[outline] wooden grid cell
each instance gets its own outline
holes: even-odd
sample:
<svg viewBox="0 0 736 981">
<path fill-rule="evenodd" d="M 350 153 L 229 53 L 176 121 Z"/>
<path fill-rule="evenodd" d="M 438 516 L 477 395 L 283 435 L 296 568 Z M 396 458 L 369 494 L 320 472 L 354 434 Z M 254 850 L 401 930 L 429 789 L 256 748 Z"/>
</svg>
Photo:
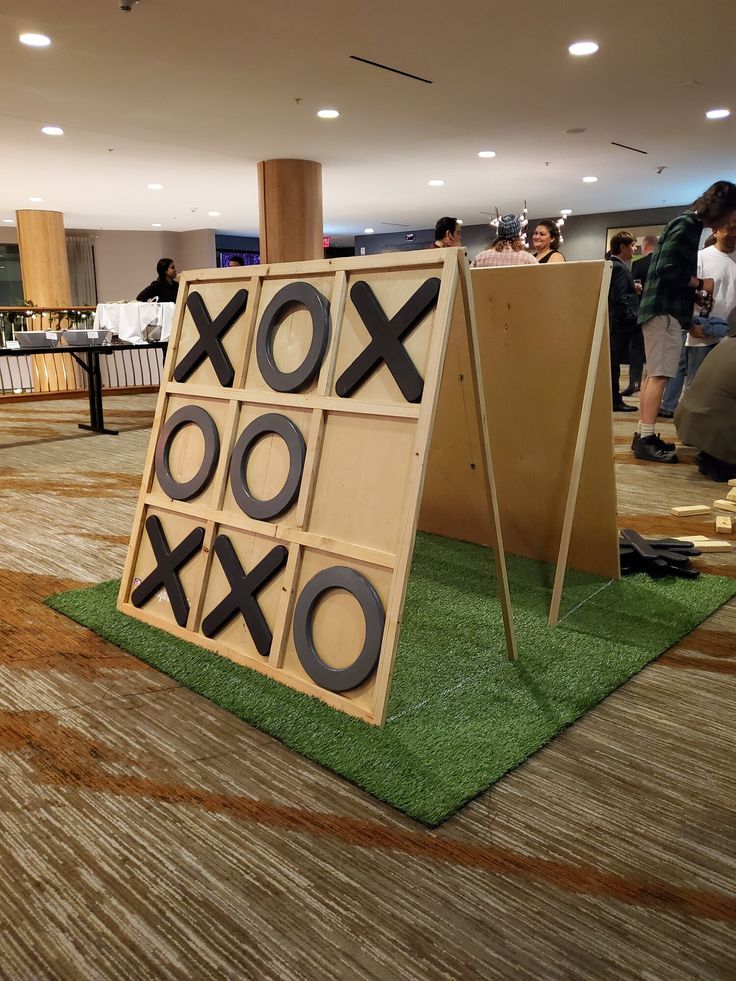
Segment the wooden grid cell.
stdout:
<svg viewBox="0 0 736 981">
<path fill-rule="evenodd" d="M 351 665 L 361 652 L 365 639 L 365 617 L 357 600 L 342 588 L 328 591 L 316 606 L 312 620 L 312 632 L 315 648 L 321 660 L 332 668 L 342 669 Z M 301 686 L 307 685 L 322 697 L 329 694 L 315 684 L 299 660 L 294 641 L 294 614 L 305 586 L 319 573 L 334 567 L 348 567 L 368 581 L 378 595 L 384 611 L 388 608 L 392 579 L 391 571 L 374 566 L 325 554 L 315 550 L 303 549 L 295 580 L 294 599 L 286 633 L 281 671 L 287 685 L 290 678 L 297 678 Z M 333 704 L 348 701 L 364 712 L 372 713 L 378 667 L 361 685 L 351 690 L 332 694 L 330 699 Z M 381 648 L 381 656 L 387 653 L 385 633 Z"/>
<path fill-rule="evenodd" d="M 289 547 L 287 543 L 221 524 L 217 529 L 215 540 L 222 535 L 227 538 L 245 575 L 249 574 L 276 548 Z M 255 659 L 260 665 L 268 659 L 257 650 L 243 616 L 238 611 L 230 621 L 208 639 L 219 651 L 237 662 L 247 664 Z M 205 585 L 200 617 L 194 627 L 201 643 L 204 637 L 202 623 L 232 590 L 222 563 L 216 554 L 212 554 L 208 581 Z M 255 598 L 271 633 L 275 630 L 279 607 L 284 589 L 284 566 L 259 590 Z"/>
<path fill-rule="evenodd" d="M 217 477 L 221 455 L 227 452 L 227 423 L 229 402 L 219 399 L 194 399 L 173 395 L 168 399 L 160 431 L 164 428 L 167 422 L 180 410 L 195 406 L 204 410 L 214 422 L 218 436 L 218 452 L 211 478 L 198 494 L 186 499 L 191 503 L 208 508 L 217 506 L 219 491 Z M 183 484 L 193 478 L 205 457 L 205 439 L 199 425 L 186 424 L 175 433 L 169 443 L 168 465 L 171 476 L 178 483 Z M 151 476 L 151 497 L 161 503 L 171 504 L 172 500 L 159 483 L 156 467 L 157 453 L 154 458 Z"/>
<path fill-rule="evenodd" d="M 275 497 L 284 488 L 293 460 L 283 436 L 268 433 L 256 441 L 247 456 L 244 473 L 246 482 L 251 495 L 261 501 L 266 501 Z M 267 415 L 283 416 L 294 424 L 304 440 L 305 449 L 308 441 L 312 415 L 310 410 L 242 402 L 230 452 L 232 460 L 237 448 L 238 441 L 248 426 Z M 223 474 L 224 483 L 223 512 L 227 515 L 243 516 L 244 512 L 237 502 L 230 479 L 230 461 Z M 306 490 L 303 472 L 299 494 L 290 507 L 271 518 L 254 519 L 288 524 L 294 520 L 293 516 L 299 502 L 299 496 Z"/>
<path fill-rule="evenodd" d="M 258 362 L 258 336 L 264 314 L 281 290 L 297 282 L 303 286 L 312 287 L 324 297 L 329 305 L 329 332 L 324 357 L 320 359 L 313 381 L 299 389 L 299 395 L 309 395 L 317 391 L 320 370 L 333 342 L 335 327 L 332 306 L 335 274 L 331 271 L 326 275 L 299 277 L 299 279 L 277 277 L 265 279 L 262 284 L 257 311 L 253 326 L 253 336 L 244 386 L 249 392 L 274 391 L 263 378 Z M 277 325 L 272 334 L 272 351 L 275 365 L 281 372 L 290 373 L 296 370 L 305 362 L 314 336 L 312 315 L 305 307 L 298 305 L 289 310 L 285 316 L 278 316 Z"/>
<path fill-rule="evenodd" d="M 391 272 L 367 272 L 363 274 L 353 271 L 348 273 L 346 302 L 339 335 L 335 370 L 331 394 L 335 394 L 334 386 L 344 372 L 366 348 L 371 341 L 371 336 L 351 296 L 351 290 L 358 282 L 364 282 L 371 288 L 389 322 L 428 279 L 428 272 L 424 269 L 406 269 L 399 278 Z M 351 397 L 357 401 L 406 404 L 406 400 L 386 364 L 382 363 L 360 386 Z M 433 310 L 420 322 L 404 340 L 402 344 L 422 379 L 426 378 L 427 365 L 435 315 Z M 441 276 L 441 270 L 437 270 L 437 277 Z"/>
<path fill-rule="evenodd" d="M 168 545 L 168 550 L 172 551 L 196 528 L 204 528 L 206 523 L 184 515 L 162 509 L 145 507 L 142 518 L 143 529 L 139 547 L 132 570 L 131 580 L 125 600 L 130 604 L 130 593 L 153 572 L 157 565 L 150 539 L 145 527 L 148 518 L 154 516 L 158 518 Z M 136 611 L 134 607 L 129 607 L 128 612 L 135 612 L 142 620 L 165 629 L 177 624 L 166 589 L 161 587 L 153 597 Z M 206 555 L 201 549 L 177 573 L 190 609 L 194 608 L 197 602 L 206 564 Z"/>
<path fill-rule="evenodd" d="M 194 292 L 200 294 L 210 317 L 213 322 L 239 290 L 248 290 L 248 304 L 243 313 L 233 325 L 220 339 L 220 343 L 233 369 L 234 380 L 238 378 L 246 354 L 250 320 L 249 313 L 256 293 L 254 281 L 248 280 L 237 282 L 190 283 L 187 287 L 187 301 Z M 175 353 L 168 366 L 172 377 L 177 367 L 198 342 L 200 334 L 185 299 L 182 314 L 180 337 L 171 339 L 175 342 Z M 222 387 L 217 374 L 210 359 L 206 357 L 187 379 L 181 379 L 184 383 Z"/>
<path fill-rule="evenodd" d="M 394 419 L 378 416 L 362 417 L 348 414 L 327 412 L 320 459 L 316 474 L 312 507 L 305 526 L 310 533 L 395 554 L 405 525 L 406 495 L 417 423 L 410 419 Z"/>
</svg>

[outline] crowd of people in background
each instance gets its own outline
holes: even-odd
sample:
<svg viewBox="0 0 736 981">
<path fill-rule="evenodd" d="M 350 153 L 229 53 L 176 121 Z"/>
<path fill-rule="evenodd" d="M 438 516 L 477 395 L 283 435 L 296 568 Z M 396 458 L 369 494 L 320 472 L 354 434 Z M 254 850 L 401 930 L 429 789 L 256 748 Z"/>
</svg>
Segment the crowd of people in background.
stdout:
<svg viewBox="0 0 736 981">
<path fill-rule="evenodd" d="M 635 412 L 637 407 L 623 401 L 640 390 L 639 423 L 630 448 L 638 459 L 658 463 L 678 463 L 675 443 L 664 441 L 656 431 L 657 416 L 674 419 L 680 437 L 699 451 L 696 460 L 702 473 L 717 481 L 736 478 L 736 184 L 720 180 L 709 187 L 686 211 L 669 222 L 659 239 L 648 235 L 642 240 L 642 256 L 632 265 L 637 243 L 633 233 L 623 229 L 612 236 L 606 256 L 613 264 L 608 300 L 611 362 L 612 411 Z M 532 250 L 527 249 L 520 216 L 510 213 L 497 219 L 494 240 L 470 263 L 474 268 L 564 263 L 559 225 L 554 219 L 539 220 L 532 234 Z M 157 278 L 136 296 L 139 301 L 175 302 L 178 290 L 175 262 L 166 256 L 157 262 Z M 443 216 L 436 222 L 433 249 L 462 246 L 462 224 L 456 217 Z M 629 363 L 628 387 L 620 390 L 620 365 Z M 714 232 L 701 250 L 699 245 L 705 228 Z M 228 263 L 232 267 L 243 265 L 241 257 L 233 256 Z"/>
<path fill-rule="evenodd" d="M 733 305 L 733 250 L 727 251 L 736 219 L 736 184 L 719 180 L 706 190 L 687 211 L 673 219 L 665 228 L 651 259 L 639 306 L 637 320 L 643 331 L 648 378 L 641 386 L 639 427 L 633 438 L 632 449 L 638 459 L 659 463 L 678 463 L 675 445 L 665 441 L 654 431 L 668 382 L 678 376 L 683 358 L 687 375 L 688 349 L 700 351 L 690 355 L 693 369 L 684 400 L 683 412 L 687 412 L 688 394 L 694 388 L 702 366 L 717 342 L 729 331 L 728 319 Z M 698 252 L 704 228 L 714 229 L 716 244 Z M 736 425 L 735 402 L 731 412 L 731 426 Z M 682 413 L 678 410 L 676 424 Z"/>
<path fill-rule="evenodd" d="M 608 301 L 613 412 L 637 412 L 637 407 L 623 400 L 640 390 L 639 423 L 630 448 L 638 459 L 656 463 L 678 463 L 676 443 L 664 441 L 656 431 L 657 416 L 674 419 L 680 438 L 699 451 L 695 459 L 702 474 L 720 482 L 736 477 L 736 184 L 720 180 L 709 187 L 687 211 L 670 221 L 659 238 L 648 234 L 641 243 L 641 258 L 632 264 L 638 241 L 629 230 L 613 234 L 606 257 L 613 263 Z M 563 262 L 558 223 L 550 218 L 537 223 L 532 235 L 533 251 L 526 249 L 519 215 L 505 215 L 496 222 L 496 239 L 472 260 L 473 268 Z M 436 224 L 434 248 L 462 245 L 461 226 L 456 218 L 443 217 Z M 620 365 L 629 363 L 628 387 L 620 391 Z M 709 227 L 713 233 L 700 249 L 702 234 Z"/>
</svg>

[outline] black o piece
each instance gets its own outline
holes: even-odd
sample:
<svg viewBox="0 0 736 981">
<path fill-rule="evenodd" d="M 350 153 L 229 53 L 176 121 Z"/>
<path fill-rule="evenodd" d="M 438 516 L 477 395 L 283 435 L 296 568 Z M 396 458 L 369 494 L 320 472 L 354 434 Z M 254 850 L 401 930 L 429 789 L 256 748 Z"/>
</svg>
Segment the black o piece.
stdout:
<svg viewBox="0 0 736 981">
<path fill-rule="evenodd" d="M 292 420 L 278 413 L 268 413 L 253 420 L 240 435 L 232 452 L 229 471 L 230 485 L 237 504 L 245 514 L 257 520 L 271 520 L 286 511 L 298 497 L 305 459 L 306 447 L 302 434 Z M 246 468 L 248 456 L 256 443 L 269 434 L 280 435 L 288 447 L 290 461 L 288 474 L 281 491 L 269 500 L 256 499 L 250 492 L 246 478 Z"/>
<path fill-rule="evenodd" d="M 189 605 L 178 575 L 179 570 L 199 551 L 204 541 L 205 531 L 202 526 L 194 529 L 170 552 L 160 519 L 152 514 L 146 520 L 145 525 L 157 564 L 154 569 L 131 593 L 131 603 L 136 607 L 141 607 L 153 597 L 161 587 L 165 587 L 177 624 L 182 627 L 186 627 L 189 611 Z"/>
<path fill-rule="evenodd" d="M 194 291 L 188 295 L 186 303 L 192 317 L 199 336 L 192 348 L 176 366 L 173 375 L 175 382 L 185 382 L 202 363 L 209 358 L 222 387 L 231 387 L 234 380 L 234 369 L 220 341 L 245 311 L 248 300 L 248 290 L 239 289 L 213 321 L 200 293 Z"/>
<path fill-rule="evenodd" d="M 375 670 L 379 659 L 385 620 L 385 614 L 380 597 L 370 582 L 353 568 L 336 566 L 324 570 L 313 577 L 302 590 L 296 605 L 293 623 L 293 633 L 296 651 L 303 668 L 312 680 L 322 688 L 337 693 L 354 689 L 366 680 Z M 312 624 L 315 607 L 325 593 L 334 589 L 343 589 L 350 593 L 360 604 L 365 620 L 365 640 L 361 652 L 352 664 L 344 668 L 332 668 L 320 658 L 314 646 Z"/>
<path fill-rule="evenodd" d="M 211 416 L 201 406 L 187 405 L 174 412 L 161 429 L 157 440 L 155 452 L 155 471 L 158 482 L 164 492 L 172 499 L 184 501 L 196 496 L 208 485 L 214 473 L 219 455 L 220 442 L 217 427 Z M 169 460 L 170 450 L 174 439 L 179 430 L 188 424 L 192 424 L 198 427 L 204 439 L 204 452 L 202 462 L 196 474 L 189 481 L 183 482 L 176 481 L 170 470 Z"/>
<path fill-rule="evenodd" d="M 345 398 L 349 397 L 385 363 L 407 402 L 416 403 L 421 401 L 423 390 L 423 381 L 402 342 L 437 304 L 440 287 L 440 279 L 433 277 L 423 283 L 396 314 L 389 320 L 369 284 L 364 281 L 357 281 L 352 287 L 350 293 L 352 301 L 371 337 L 370 343 L 342 374 L 335 384 L 336 395 Z"/>
<path fill-rule="evenodd" d="M 230 540 L 226 535 L 217 535 L 213 547 L 227 578 L 230 592 L 202 621 L 202 631 L 206 637 L 211 638 L 227 625 L 236 614 L 240 613 L 259 653 L 266 658 L 269 654 L 272 640 L 272 633 L 258 603 L 256 596 L 286 564 L 289 551 L 281 545 L 275 547 L 246 575 Z"/>
<path fill-rule="evenodd" d="M 320 367 L 329 341 L 329 300 L 312 285 L 304 282 L 293 282 L 281 288 L 266 307 L 259 324 L 256 340 L 257 361 L 262 377 L 274 391 L 293 393 L 300 391 L 312 382 Z M 274 336 L 279 325 L 297 306 L 306 308 L 312 319 L 312 340 L 304 362 L 291 372 L 283 372 L 276 365 L 273 352 Z"/>
</svg>

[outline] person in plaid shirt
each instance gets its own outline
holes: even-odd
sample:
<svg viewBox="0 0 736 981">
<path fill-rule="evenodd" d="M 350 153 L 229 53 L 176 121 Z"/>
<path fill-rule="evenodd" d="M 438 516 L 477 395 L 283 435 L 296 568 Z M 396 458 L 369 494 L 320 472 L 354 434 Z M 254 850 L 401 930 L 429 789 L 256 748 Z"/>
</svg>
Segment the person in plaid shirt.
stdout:
<svg viewBox="0 0 736 981">
<path fill-rule="evenodd" d="M 736 217 L 736 184 L 726 181 L 717 181 L 696 200 L 688 211 L 672 220 L 665 228 L 651 262 L 639 308 L 638 321 L 643 330 L 648 376 L 641 390 L 639 429 L 631 443 L 635 458 L 657 463 L 678 463 L 674 444 L 664 442 L 655 432 L 656 420 L 667 380 L 676 375 L 682 346 L 682 330 L 693 330 L 695 337 L 699 328 L 693 328 L 692 320 L 696 289 L 712 293 L 714 288 L 713 279 L 700 279 L 697 275 L 698 246 L 703 228 L 730 224 Z"/>
<path fill-rule="evenodd" d="M 531 254 L 526 251 L 521 238 L 521 220 L 517 215 L 509 214 L 500 218 L 497 230 L 497 237 L 490 247 L 476 256 L 471 263 L 472 268 L 495 266 L 503 266 L 529 264 L 538 265 L 537 261 Z"/>
</svg>

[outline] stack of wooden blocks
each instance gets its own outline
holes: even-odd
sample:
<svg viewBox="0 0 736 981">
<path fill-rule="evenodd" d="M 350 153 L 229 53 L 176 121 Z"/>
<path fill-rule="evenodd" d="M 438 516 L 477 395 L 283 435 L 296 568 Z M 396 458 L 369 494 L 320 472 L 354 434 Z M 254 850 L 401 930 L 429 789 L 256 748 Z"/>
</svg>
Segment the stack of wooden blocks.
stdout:
<svg viewBox="0 0 736 981">
<path fill-rule="evenodd" d="M 712 506 L 704 505 L 696 505 L 678 506 L 671 508 L 671 513 L 679 517 L 692 516 L 711 513 L 712 509 L 729 512 L 736 513 L 736 479 L 729 481 L 730 488 L 725 498 L 714 500 Z M 732 549 L 732 543 L 723 539 L 711 539 L 703 535 L 678 536 L 682 540 L 694 541 L 699 551 L 727 551 Z M 715 531 L 717 535 L 730 535 L 734 532 L 733 519 L 730 515 L 715 515 Z"/>
</svg>

